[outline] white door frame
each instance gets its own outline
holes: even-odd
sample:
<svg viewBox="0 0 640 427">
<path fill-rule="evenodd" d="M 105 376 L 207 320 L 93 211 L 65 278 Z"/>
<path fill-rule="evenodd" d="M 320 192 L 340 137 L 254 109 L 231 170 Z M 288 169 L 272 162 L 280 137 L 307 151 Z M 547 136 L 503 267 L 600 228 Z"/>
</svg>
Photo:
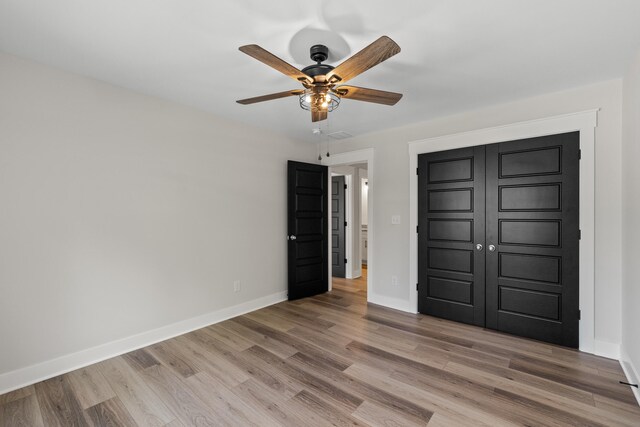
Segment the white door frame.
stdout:
<svg viewBox="0 0 640 427">
<path fill-rule="evenodd" d="M 374 213 L 372 207 L 373 207 L 374 187 L 374 148 L 369 148 L 361 150 L 334 154 L 327 158 L 323 158 L 321 164 L 327 166 L 344 166 L 359 163 L 366 163 L 368 171 L 368 201 L 367 206 L 368 224 L 368 245 L 369 249 L 368 254 L 367 283 L 367 300 L 370 300 L 372 293 L 372 287 L 375 265 L 373 260 L 374 254 L 374 243 L 373 218 Z M 327 223 L 327 233 L 331 236 L 331 226 Z M 331 245 L 329 245 L 327 256 L 331 259 Z M 330 278 L 331 276 L 331 263 L 329 263 L 328 272 Z M 331 288 L 331 280 L 330 282 L 330 290 Z"/>
<path fill-rule="evenodd" d="M 410 283 L 418 283 L 417 236 L 416 231 L 418 216 L 418 182 L 416 172 L 419 154 L 528 138 L 576 131 L 580 131 L 580 147 L 581 151 L 579 192 L 580 202 L 580 221 L 581 239 L 579 245 L 579 307 L 581 311 L 581 318 L 579 322 L 579 350 L 594 354 L 595 346 L 595 166 L 595 131 L 598 109 L 590 110 L 496 127 L 409 142 L 410 216 L 409 226 L 410 238 Z M 410 293 L 410 307 L 417 312 L 418 294 L 413 286 Z"/>
</svg>

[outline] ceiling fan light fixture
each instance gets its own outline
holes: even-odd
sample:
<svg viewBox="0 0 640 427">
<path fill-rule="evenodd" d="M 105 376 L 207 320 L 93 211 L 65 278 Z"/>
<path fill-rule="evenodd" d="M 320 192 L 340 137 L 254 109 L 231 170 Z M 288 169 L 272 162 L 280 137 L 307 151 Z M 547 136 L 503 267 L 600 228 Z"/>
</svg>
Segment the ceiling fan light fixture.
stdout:
<svg viewBox="0 0 640 427">
<path fill-rule="evenodd" d="M 340 97 L 335 93 L 325 88 L 319 88 L 315 87 L 306 89 L 299 97 L 301 108 L 306 110 L 313 111 L 323 110 L 324 111 L 330 112 L 336 109 L 340 102 Z"/>
<path fill-rule="evenodd" d="M 400 47 L 386 35 L 381 37 L 340 64 L 336 67 L 323 63 L 328 57 L 329 49 L 324 45 L 313 45 L 310 50 L 310 57 L 315 63 L 300 70 L 255 44 L 241 46 L 239 50 L 293 79 L 301 83 L 304 89 L 291 90 L 235 101 L 244 105 L 294 96 L 298 96 L 300 107 L 311 112 L 311 119 L 313 123 L 327 120 L 328 113 L 336 109 L 339 105 L 342 98 L 386 105 L 394 105 L 402 98 L 402 94 L 372 89 L 346 85 L 336 86 L 339 82 L 344 83 L 400 52 Z"/>
</svg>

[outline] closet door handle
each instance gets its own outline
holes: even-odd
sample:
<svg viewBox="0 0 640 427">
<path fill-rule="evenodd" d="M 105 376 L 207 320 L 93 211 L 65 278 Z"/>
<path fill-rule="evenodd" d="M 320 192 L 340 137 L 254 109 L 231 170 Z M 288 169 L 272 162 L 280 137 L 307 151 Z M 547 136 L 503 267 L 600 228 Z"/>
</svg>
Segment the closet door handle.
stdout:
<svg viewBox="0 0 640 427">
<path fill-rule="evenodd" d="M 477 244 L 476 245 L 476 250 L 481 251 L 482 251 L 483 247 L 483 245 L 479 243 Z"/>
<path fill-rule="evenodd" d="M 488 246 L 488 248 L 490 252 L 494 252 L 496 249 L 496 247 L 495 246 L 491 244 L 491 245 Z"/>
</svg>

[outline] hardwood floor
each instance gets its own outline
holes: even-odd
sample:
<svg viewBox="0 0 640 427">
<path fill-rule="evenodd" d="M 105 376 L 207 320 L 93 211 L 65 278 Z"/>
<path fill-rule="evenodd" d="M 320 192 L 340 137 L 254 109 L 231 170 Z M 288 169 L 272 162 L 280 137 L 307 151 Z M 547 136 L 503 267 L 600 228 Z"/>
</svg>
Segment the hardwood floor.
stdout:
<svg viewBox="0 0 640 427">
<path fill-rule="evenodd" d="M 640 410 L 629 388 L 618 384 L 624 377 L 618 362 L 560 347 L 421 315 L 413 315 L 366 304 L 366 280 L 334 279 L 332 292 L 303 300 L 284 302 L 0 396 L 0 426 L 119 426 L 205 426 L 209 425 L 258 426 L 370 425 L 383 426 L 498 426 L 519 425 L 540 426 L 583 425 L 587 426 L 640 425 Z"/>
</svg>

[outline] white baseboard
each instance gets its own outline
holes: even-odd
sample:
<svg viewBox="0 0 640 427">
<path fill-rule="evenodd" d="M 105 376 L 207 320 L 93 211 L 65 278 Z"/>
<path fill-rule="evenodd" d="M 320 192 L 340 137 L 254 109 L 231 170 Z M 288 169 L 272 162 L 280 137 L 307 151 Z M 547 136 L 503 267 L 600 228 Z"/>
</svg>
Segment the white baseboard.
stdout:
<svg viewBox="0 0 640 427">
<path fill-rule="evenodd" d="M 621 358 L 620 363 L 627 379 L 627 382 L 634 384 L 638 384 L 640 380 L 640 376 L 638 370 L 631 360 L 628 354 L 623 350 Z M 639 405 L 640 405 L 640 390 L 634 387 L 630 387 Z"/>
<path fill-rule="evenodd" d="M 107 359 L 177 336 L 271 305 L 278 303 L 287 299 L 287 292 L 283 291 L 199 316 L 98 346 L 5 373 L 0 374 L 0 395 Z"/>
<path fill-rule="evenodd" d="M 414 314 L 418 312 L 415 309 L 410 307 L 409 301 L 390 297 L 379 295 L 369 291 L 367 298 L 367 301 L 371 303 L 402 311 L 407 312 Z"/>
<path fill-rule="evenodd" d="M 607 358 L 619 360 L 620 358 L 620 344 L 607 342 L 606 341 L 594 340 L 594 347 L 593 354 Z"/>
</svg>

